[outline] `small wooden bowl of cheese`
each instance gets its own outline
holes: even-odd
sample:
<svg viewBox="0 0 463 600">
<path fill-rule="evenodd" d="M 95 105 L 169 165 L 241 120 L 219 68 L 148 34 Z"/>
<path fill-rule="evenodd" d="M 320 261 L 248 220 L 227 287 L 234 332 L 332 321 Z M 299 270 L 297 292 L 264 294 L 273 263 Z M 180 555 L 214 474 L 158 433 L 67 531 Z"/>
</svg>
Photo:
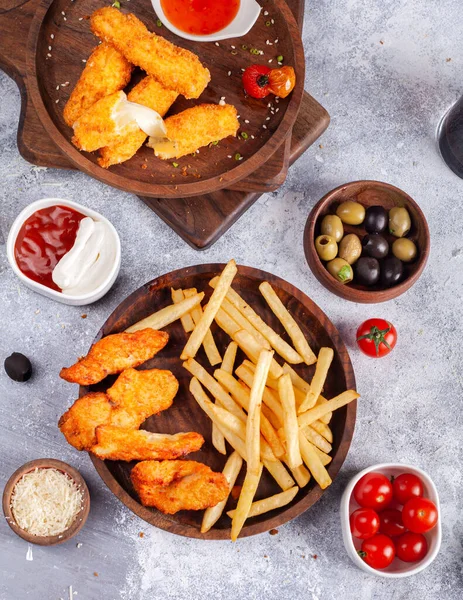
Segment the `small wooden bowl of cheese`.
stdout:
<svg viewBox="0 0 463 600">
<path fill-rule="evenodd" d="M 3 511 L 7 522 L 14 532 L 29 543 L 45 546 L 60 544 L 75 536 L 85 524 L 90 508 L 90 496 L 86 483 L 78 471 L 64 462 L 53 459 L 36 459 L 25 464 L 15 471 L 6 484 L 3 494 Z"/>
</svg>

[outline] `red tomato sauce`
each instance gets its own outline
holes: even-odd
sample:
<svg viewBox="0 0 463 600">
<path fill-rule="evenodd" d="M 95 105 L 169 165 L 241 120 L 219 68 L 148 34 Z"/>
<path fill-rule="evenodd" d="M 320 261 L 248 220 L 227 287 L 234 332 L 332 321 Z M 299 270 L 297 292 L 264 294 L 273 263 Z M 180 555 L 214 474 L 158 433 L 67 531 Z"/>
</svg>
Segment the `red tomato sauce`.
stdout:
<svg viewBox="0 0 463 600">
<path fill-rule="evenodd" d="M 74 244 L 80 221 L 86 216 L 69 207 L 55 205 L 35 212 L 24 222 L 16 238 L 14 252 L 17 264 L 22 273 L 31 279 L 56 291 L 61 291 L 52 280 L 52 272 L 59 260 L 71 249 Z"/>
<path fill-rule="evenodd" d="M 187 33 L 199 35 L 206 35 L 214 33 L 223 29 L 231 23 L 237 14 L 240 4 L 240 0 L 161 0 L 162 9 L 170 22 L 179 29 Z"/>
</svg>

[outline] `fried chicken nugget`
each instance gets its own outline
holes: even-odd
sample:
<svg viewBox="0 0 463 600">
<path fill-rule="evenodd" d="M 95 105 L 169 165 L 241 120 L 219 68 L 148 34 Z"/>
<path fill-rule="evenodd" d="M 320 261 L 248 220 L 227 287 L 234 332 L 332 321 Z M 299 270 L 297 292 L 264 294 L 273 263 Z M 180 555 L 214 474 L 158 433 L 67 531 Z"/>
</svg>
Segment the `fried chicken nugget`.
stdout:
<svg viewBox="0 0 463 600">
<path fill-rule="evenodd" d="M 147 76 L 140 81 L 128 94 L 128 100 L 148 107 L 157 112 L 162 117 L 166 114 L 178 96 L 177 92 L 164 88 L 153 76 Z M 100 157 L 98 160 L 99 165 L 104 168 L 108 168 L 112 165 L 124 162 L 132 158 L 143 144 L 148 136 L 140 129 L 131 133 L 114 143 L 99 149 Z"/>
<path fill-rule="evenodd" d="M 97 444 L 90 451 L 102 460 L 119 460 L 123 461 L 142 460 L 167 460 L 181 458 L 189 453 L 199 451 L 204 442 L 204 438 L 196 432 L 180 433 L 172 435 L 153 433 L 143 430 L 135 430 L 116 427 L 109 425 L 104 425 L 96 429 Z"/>
<path fill-rule="evenodd" d="M 167 344 L 169 337 L 168 332 L 152 330 L 150 327 L 133 333 L 123 333 L 113 334 L 105 337 L 94 344 L 87 355 L 70 367 L 61 369 L 60 377 L 69 382 L 87 386 L 100 382 L 109 374 L 115 374 L 129 368 L 139 366 L 156 355 Z"/>
<path fill-rule="evenodd" d="M 198 149 L 211 143 L 225 138 L 231 135 L 236 136 L 239 126 L 236 108 L 230 105 L 201 104 L 169 117 L 164 121 L 167 131 L 168 141 L 150 138 L 147 145 L 154 149 L 155 155 L 164 160 L 179 158 L 185 155 L 193 153 Z"/>
<path fill-rule="evenodd" d="M 181 510 L 200 510 L 214 506 L 226 498 L 228 494 L 228 483 L 223 473 L 215 473 L 206 465 L 193 461 L 171 460 L 173 461 L 144 461 L 137 464 L 131 471 L 131 479 L 135 489 L 141 501 L 144 506 L 153 506 L 165 514 L 173 514 Z"/>
<path fill-rule="evenodd" d="M 172 89 L 188 98 L 198 98 L 207 86 L 210 80 L 210 71 L 203 66 L 196 55 L 185 49 L 176 46 L 164 38 L 148 31 L 145 25 L 134 14 L 125 14 L 113 7 L 104 7 L 95 11 L 91 17 L 91 28 L 93 33 L 101 39 L 112 44 L 132 63 L 140 67 L 150 75 L 154 76 L 166 89 Z"/>
<path fill-rule="evenodd" d="M 179 387 L 178 381 L 170 371 L 155 369 L 139 371 L 131 368 L 123 371 L 114 384 L 106 392 L 114 407 L 111 417 L 111 424 L 119 427 L 136 429 L 149 417 L 169 408 L 172 404 Z"/>
<path fill-rule="evenodd" d="M 95 392 L 90 393 L 75 401 L 73 405 L 63 414 L 59 420 L 58 427 L 64 435 L 69 444 L 80 450 L 89 450 L 96 444 L 97 440 L 95 429 L 101 425 L 109 424 L 111 416 L 112 408 L 110 400 L 104 393 Z"/>
<path fill-rule="evenodd" d="M 119 51 L 109 44 L 104 42 L 96 47 L 88 59 L 85 67 L 64 108 L 63 115 L 65 122 L 71 127 L 85 111 L 99 100 L 122 89 L 129 83 L 133 67 Z"/>
</svg>

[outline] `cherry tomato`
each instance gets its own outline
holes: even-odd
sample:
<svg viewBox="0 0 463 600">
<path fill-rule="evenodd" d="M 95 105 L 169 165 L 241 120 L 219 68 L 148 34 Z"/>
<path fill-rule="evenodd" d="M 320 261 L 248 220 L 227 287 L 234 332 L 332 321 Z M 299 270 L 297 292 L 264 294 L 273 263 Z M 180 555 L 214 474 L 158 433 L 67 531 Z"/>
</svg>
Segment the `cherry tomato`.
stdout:
<svg viewBox="0 0 463 600">
<path fill-rule="evenodd" d="M 375 569 L 383 569 L 390 565 L 394 559 L 395 555 L 395 548 L 391 539 L 387 536 L 383 534 L 377 534 L 372 537 L 363 541 L 361 549 L 358 553 L 361 558 L 370 566 Z"/>
<path fill-rule="evenodd" d="M 360 506 L 366 508 L 370 508 L 379 511 L 387 507 L 390 503 L 392 499 L 392 486 L 388 478 L 384 474 L 372 472 L 365 475 L 358 481 L 354 488 L 353 493 L 355 499 Z"/>
<path fill-rule="evenodd" d="M 269 80 L 269 74 L 271 70 L 268 66 L 254 64 L 248 67 L 247 67 L 242 76 L 242 81 L 245 92 L 251 97 L 260 99 L 265 97 L 270 93 Z"/>
<path fill-rule="evenodd" d="M 386 509 L 380 513 L 380 523 L 379 532 L 392 537 L 398 536 L 405 533 L 406 529 L 402 521 L 402 515 L 400 510 L 394 509 Z"/>
<path fill-rule="evenodd" d="M 432 501 L 426 498 L 421 498 L 415 497 L 407 501 L 402 510 L 402 517 L 405 527 L 412 532 L 417 533 L 424 533 L 432 529 L 436 524 L 438 520 L 438 514 L 436 506 Z"/>
<path fill-rule="evenodd" d="M 421 560 L 426 556 L 428 548 L 427 540 L 422 534 L 410 532 L 406 532 L 396 540 L 396 554 L 399 559 L 405 562 L 416 562 Z"/>
<path fill-rule="evenodd" d="M 287 97 L 295 87 L 296 81 L 295 71 L 294 71 L 293 67 L 287 66 L 283 66 L 283 67 L 271 70 L 269 76 L 269 81 L 270 91 L 277 96 L 281 98 Z"/>
<path fill-rule="evenodd" d="M 411 473 L 404 473 L 393 479 L 393 491 L 394 497 L 400 504 L 404 505 L 409 500 L 414 497 L 422 497 L 424 493 L 423 483 L 419 477 Z"/>
<path fill-rule="evenodd" d="M 353 536 L 360 539 L 368 539 L 377 533 L 380 525 L 380 520 L 377 513 L 373 510 L 368 508 L 361 508 L 354 511 L 350 516 L 350 528 Z"/>
<path fill-rule="evenodd" d="M 383 319 L 372 318 L 374 319 L 369 319 L 362 323 L 358 329 L 356 338 L 359 349 L 365 354 L 370 357 L 378 358 L 383 357 L 390 353 L 396 345 L 397 339 L 397 332 L 394 326 L 389 322 Z"/>
</svg>

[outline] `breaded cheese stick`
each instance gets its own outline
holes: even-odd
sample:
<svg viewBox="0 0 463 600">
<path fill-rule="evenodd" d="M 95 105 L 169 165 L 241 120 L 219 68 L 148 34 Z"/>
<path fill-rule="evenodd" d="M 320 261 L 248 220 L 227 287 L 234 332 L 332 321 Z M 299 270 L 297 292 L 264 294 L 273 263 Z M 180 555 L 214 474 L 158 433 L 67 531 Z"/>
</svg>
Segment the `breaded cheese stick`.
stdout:
<svg viewBox="0 0 463 600">
<path fill-rule="evenodd" d="M 129 83 L 133 67 L 125 57 L 115 48 L 109 44 L 102 42 L 92 53 L 88 59 L 85 67 L 64 108 L 63 115 L 65 122 L 71 127 L 85 111 L 102 98 L 123 89 Z"/>
<path fill-rule="evenodd" d="M 164 160 L 179 158 L 185 155 L 193 153 L 198 149 L 215 141 L 223 139 L 231 135 L 236 136 L 239 126 L 236 108 L 231 105 L 202 104 L 167 118 L 164 122 L 167 131 L 166 135 L 168 140 L 160 140 L 150 137 L 147 145 L 153 149 L 156 156 Z"/>
<path fill-rule="evenodd" d="M 91 17 L 91 28 L 93 33 L 103 40 L 112 44 L 132 63 L 140 67 L 150 75 L 154 76 L 165 88 L 174 90 L 188 98 L 198 98 L 210 81 L 210 73 L 208 69 L 203 67 L 197 56 L 188 50 L 176 46 L 162 37 L 148 31 L 145 25 L 133 14 L 125 14 L 113 7 L 104 7 L 95 11 Z"/>
<path fill-rule="evenodd" d="M 165 89 L 153 76 L 147 76 L 140 81 L 128 94 L 128 100 L 146 106 L 159 113 L 162 118 L 165 115 L 178 96 L 177 92 Z M 100 157 L 98 160 L 100 167 L 107 168 L 115 164 L 119 164 L 132 158 L 143 144 L 148 136 L 140 129 L 131 133 L 111 145 L 99 149 Z"/>
</svg>

